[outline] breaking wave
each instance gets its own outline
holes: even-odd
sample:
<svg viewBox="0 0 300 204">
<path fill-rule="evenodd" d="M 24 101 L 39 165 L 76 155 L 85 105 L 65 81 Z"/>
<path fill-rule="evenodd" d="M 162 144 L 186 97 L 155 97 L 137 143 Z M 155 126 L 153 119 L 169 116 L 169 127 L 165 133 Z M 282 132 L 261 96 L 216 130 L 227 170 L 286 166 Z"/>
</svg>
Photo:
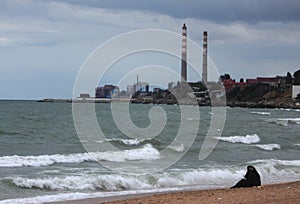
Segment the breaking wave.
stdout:
<svg viewBox="0 0 300 204">
<path fill-rule="evenodd" d="M 38 178 L 34 179 L 19 177 L 14 178 L 10 181 L 18 187 L 27 188 L 34 188 L 45 189 L 54 191 L 61 190 L 110 190 L 108 191 L 131 189 L 149 189 L 153 186 L 144 181 L 137 178 L 131 177 L 127 177 L 120 175 L 106 175 L 102 176 L 92 175 L 84 175 L 82 176 L 73 176 L 61 177 L 63 178 L 58 177 Z"/>
<path fill-rule="evenodd" d="M 226 169 L 210 169 L 208 170 L 201 169 L 197 170 L 192 170 L 185 172 L 154 174 L 156 175 L 136 176 L 129 176 L 117 174 L 118 175 L 90 175 L 58 177 L 31 178 L 19 177 L 9 178 L 9 182 L 18 187 L 25 188 L 30 188 L 44 189 L 53 191 L 66 190 L 64 191 L 79 190 L 97 190 L 106 191 L 129 190 L 141 190 L 154 189 L 167 188 L 192 185 L 211 184 L 216 184 L 220 181 L 231 181 L 236 179 L 245 172 L 242 170 L 238 170 L 234 171 Z"/>
<path fill-rule="evenodd" d="M 185 144 L 182 144 L 178 145 L 168 146 L 167 148 L 174 150 L 177 152 L 181 152 L 185 150 L 184 145 Z"/>
<path fill-rule="evenodd" d="M 235 136 L 223 137 L 225 136 L 220 137 L 216 137 L 216 139 L 220 139 L 219 140 L 228 142 L 233 143 L 238 143 L 249 144 L 258 143 L 260 141 L 260 137 L 256 134 L 252 134 L 254 135 L 239 136 Z"/>
<path fill-rule="evenodd" d="M 290 124 L 298 124 L 296 125 L 300 124 L 300 118 L 274 118 L 276 119 L 271 119 L 267 120 L 268 122 L 273 123 L 278 125 L 287 126 Z"/>
<path fill-rule="evenodd" d="M 300 173 L 300 160 L 281 160 L 273 159 L 270 159 L 266 160 L 255 160 L 250 163 L 254 164 L 262 166 L 260 167 L 268 171 L 272 168 L 276 169 L 280 171 L 286 171 L 287 173 L 292 169 L 284 169 L 281 167 L 296 167 L 297 169 L 298 170 L 294 173 Z"/>
<path fill-rule="evenodd" d="M 252 114 L 263 115 L 271 115 L 271 113 L 269 112 L 251 112 Z"/>
<path fill-rule="evenodd" d="M 17 155 L 0 157 L 0 167 L 12 167 L 33 166 L 47 166 L 60 163 L 72 163 L 93 162 L 102 160 L 103 161 L 122 162 L 136 160 L 155 160 L 160 159 L 160 154 L 158 150 L 154 148 L 151 144 L 146 144 L 141 148 L 128 150 L 118 151 L 97 152 L 70 154 L 66 155 L 62 154 L 47 155 L 29 156 L 21 156 Z"/>
<path fill-rule="evenodd" d="M 293 109 L 283 108 L 278 109 L 281 110 L 290 112 L 291 111 L 300 112 L 300 109 Z"/>
<path fill-rule="evenodd" d="M 276 149 L 281 149 L 280 145 L 278 144 L 256 144 L 258 145 L 253 145 L 260 148 L 261 149 L 268 151 L 272 151 Z"/>
<path fill-rule="evenodd" d="M 92 142 L 100 143 L 115 142 L 127 145 L 139 145 L 140 143 L 145 141 L 146 140 L 130 139 L 121 139 L 113 138 L 113 139 L 97 140 L 93 140 Z M 87 143 L 90 141 L 84 140 L 79 141 L 83 143 Z"/>
<path fill-rule="evenodd" d="M 137 139 L 107 139 L 104 141 L 111 142 L 118 142 L 122 143 L 126 145 L 138 145 L 142 142 L 144 142 L 142 141 L 144 140 L 140 141 Z"/>
<path fill-rule="evenodd" d="M 66 192 L 55 195 L 48 195 L 29 198 L 25 198 L 6 200 L 0 201 L 1 204 L 12 203 L 40 203 L 66 200 L 71 199 L 89 198 L 94 197 L 111 196 L 140 193 L 155 192 L 161 192 L 167 189 L 180 190 L 189 188 L 200 189 L 229 187 L 235 184 L 241 178 L 245 175 L 246 165 L 250 164 L 255 166 L 261 176 L 263 184 L 269 183 L 293 181 L 298 179 L 300 175 L 300 160 L 284 160 L 267 159 L 263 160 L 258 160 L 250 161 L 243 165 L 233 166 L 219 166 L 189 170 L 175 170 L 167 172 L 148 175 L 131 176 L 122 174 L 109 174 L 105 175 L 89 174 L 85 172 L 80 175 L 72 176 L 64 176 L 58 177 L 37 175 L 40 177 L 34 178 L 23 177 L 17 176 L 4 178 L 11 184 L 21 188 L 37 189 L 55 191 L 63 190 Z M 100 192 L 88 193 L 81 193 L 67 192 L 75 190 L 97 190 Z"/>
<path fill-rule="evenodd" d="M 205 168 L 201 168 L 193 170 L 176 170 L 168 172 L 145 175 L 133 176 L 121 174 L 114 174 L 100 175 L 84 173 L 82 175 L 59 177 L 48 177 L 29 178 L 17 176 L 6 179 L 14 185 L 23 188 L 32 188 L 45 189 L 53 191 L 62 190 L 101 190 L 105 191 L 126 190 L 138 190 L 155 189 L 177 187 L 183 186 L 200 185 L 206 188 L 210 186 L 220 187 L 220 182 L 223 187 L 229 186 L 235 183 L 235 181 L 244 176 L 246 170 L 244 165 L 242 166 L 222 166 Z M 300 160 L 281 160 L 269 159 L 267 160 L 257 160 L 246 162 L 255 166 L 265 180 L 272 181 L 283 179 L 290 179 L 299 178 L 300 174 Z"/>
</svg>

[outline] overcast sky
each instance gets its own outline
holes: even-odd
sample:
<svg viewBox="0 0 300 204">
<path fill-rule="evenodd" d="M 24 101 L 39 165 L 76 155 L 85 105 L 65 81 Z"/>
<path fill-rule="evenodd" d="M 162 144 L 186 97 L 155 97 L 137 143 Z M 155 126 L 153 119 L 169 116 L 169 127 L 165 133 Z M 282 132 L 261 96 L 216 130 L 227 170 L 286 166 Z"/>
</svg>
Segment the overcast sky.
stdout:
<svg viewBox="0 0 300 204">
<path fill-rule="evenodd" d="M 141 29 L 162 29 L 180 33 L 182 24 L 186 23 L 188 27 L 188 37 L 200 45 L 202 44 L 202 32 L 207 29 L 209 36 L 209 54 L 220 73 L 229 73 L 234 79 L 251 78 L 258 76 L 268 76 L 285 75 L 288 71 L 292 73 L 300 68 L 300 0 L 294 0 L 164 0 L 93 0 L 89 1 L 73 0 L 58 1 L 52 0 L 41 1 L 19 0 L 0 0 L 0 99 L 38 99 L 51 97 L 56 98 L 71 98 L 76 76 L 81 66 L 93 50 L 103 43 L 120 34 Z M 115 79 L 109 79 L 105 81 L 114 83 Z M 193 76 L 188 76 L 189 80 L 194 80 Z M 178 62 L 178 71 L 181 63 Z M 125 61 L 121 66 L 126 66 Z M 169 66 L 177 66 L 173 64 Z"/>
</svg>

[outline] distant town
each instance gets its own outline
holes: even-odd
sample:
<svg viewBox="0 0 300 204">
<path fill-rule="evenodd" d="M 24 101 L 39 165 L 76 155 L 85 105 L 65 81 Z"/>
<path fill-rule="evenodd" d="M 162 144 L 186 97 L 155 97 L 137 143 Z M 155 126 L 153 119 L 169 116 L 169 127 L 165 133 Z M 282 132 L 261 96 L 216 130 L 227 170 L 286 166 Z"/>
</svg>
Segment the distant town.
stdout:
<svg viewBox="0 0 300 204">
<path fill-rule="evenodd" d="M 292 74 L 288 72 L 285 76 L 261 77 L 235 80 L 231 78 L 230 74 L 221 75 L 218 82 L 208 82 L 205 85 L 202 81 L 194 82 L 189 82 L 185 85 L 191 87 L 188 89 L 180 82 L 169 82 L 167 89 L 156 88 L 150 89 L 150 83 L 138 81 L 135 84 L 127 86 L 127 90 L 120 91 L 120 87 L 113 85 L 106 85 L 99 87 L 95 87 L 95 96 L 90 96 L 90 94 L 80 94 L 80 96 L 72 100 L 67 100 L 67 102 L 91 102 L 100 103 L 121 102 L 125 102 L 147 104 L 179 104 L 178 97 L 176 99 L 175 95 L 180 96 L 181 98 L 181 104 L 186 104 L 204 106 L 210 106 L 212 98 L 215 100 L 219 98 L 226 97 L 226 106 L 233 106 L 259 108 L 300 108 L 300 69 Z M 66 100 L 54 99 L 44 99 L 43 102 L 66 102 Z M 196 98 L 197 104 L 194 103 Z"/>
<path fill-rule="evenodd" d="M 262 76 L 255 78 L 242 78 L 238 80 L 232 79 L 229 73 L 220 76 L 218 81 L 214 82 L 208 81 L 207 57 L 208 41 L 208 31 L 203 31 L 203 40 L 202 77 L 198 82 L 187 82 L 187 26 L 183 23 L 182 30 L 181 72 L 181 77 L 180 81 L 168 83 L 168 88 L 164 89 L 156 87 L 150 89 L 151 83 L 140 81 L 138 75 L 136 83 L 131 85 L 127 85 L 126 90 L 121 90 L 117 85 L 109 84 L 95 88 L 94 97 L 87 93 L 82 93 L 77 98 L 68 100 L 58 99 L 44 99 L 39 102 L 92 102 L 99 103 L 122 102 L 139 103 L 146 104 L 150 103 L 155 104 L 180 104 L 206 106 L 216 105 L 227 106 L 234 106 L 260 108 L 300 108 L 300 69 L 292 74 L 288 72 L 285 76 L 266 77 Z"/>
</svg>

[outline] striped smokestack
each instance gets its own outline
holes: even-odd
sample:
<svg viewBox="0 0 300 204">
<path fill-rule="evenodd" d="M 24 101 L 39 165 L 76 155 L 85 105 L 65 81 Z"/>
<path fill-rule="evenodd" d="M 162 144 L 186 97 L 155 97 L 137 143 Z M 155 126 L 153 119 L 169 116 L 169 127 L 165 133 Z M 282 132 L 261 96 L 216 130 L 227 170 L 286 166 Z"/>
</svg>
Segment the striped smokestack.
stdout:
<svg viewBox="0 0 300 204">
<path fill-rule="evenodd" d="M 208 35 L 207 31 L 204 31 L 203 34 L 203 57 L 202 72 L 202 82 L 206 84 L 207 82 L 207 35 Z"/>
<path fill-rule="evenodd" d="M 187 28 L 185 24 L 183 24 L 182 31 L 182 47 L 181 64 L 181 82 L 184 83 L 187 81 Z"/>
</svg>

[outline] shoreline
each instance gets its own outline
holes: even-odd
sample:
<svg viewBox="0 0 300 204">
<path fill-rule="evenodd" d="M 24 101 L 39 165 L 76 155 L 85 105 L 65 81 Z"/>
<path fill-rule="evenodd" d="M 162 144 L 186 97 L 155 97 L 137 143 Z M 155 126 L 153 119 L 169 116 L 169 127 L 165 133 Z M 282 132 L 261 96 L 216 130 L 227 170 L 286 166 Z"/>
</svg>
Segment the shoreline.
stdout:
<svg viewBox="0 0 300 204">
<path fill-rule="evenodd" d="M 39 100 L 36 102 L 49 103 L 101 103 L 124 102 L 128 102 L 132 104 L 152 104 L 156 105 L 160 104 L 171 105 L 178 105 L 178 103 L 173 101 L 172 102 L 168 101 L 159 100 L 155 101 L 150 101 L 144 102 L 146 101 L 132 100 L 129 99 L 125 100 L 120 100 L 114 99 L 116 100 L 106 99 L 84 99 L 80 100 L 76 99 L 53 99 L 50 98 L 46 99 Z M 230 107 L 251 108 L 272 109 L 278 108 L 293 109 L 300 109 L 300 102 L 292 101 L 287 102 L 283 103 L 274 103 L 271 101 L 261 101 L 257 102 L 249 101 L 227 101 L 226 107 Z M 206 104 L 198 104 L 198 106 L 206 106 L 210 107 L 212 105 Z M 225 107 L 221 104 L 216 104 L 213 106 L 219 106 Z M 196 104 L 191 104 L 187 103 L 184 105 L 194 105 Z"/>
<path fill-rule="evenodd" d="M 284 204 L 288 203 L 293 204 L 300 203 L 300 180 L 291 182 L 283 183 L 267 184 L 261 187 L 243 188 L 236 188 L 232 189 L 228 188 L 201 190 L 193 190 L 169 192 L 148 193 L 142 194 L 135 194 L 119 196 L 109 197 L 92 198 L 80 200 L 73 200 L 57 202 L 50 202 L 53 204 L 98 204 L 102 203 L 109 204 L 138 204 L 142 203 L 153 204 L 159 203 L 164 204 L 171 204 L 175 203 L 180 204 L 192 204 L 205 203 L 209 204 L 220 203 L 224 203 L 228 204 L 235 203 L 269 203 Z"/>
</svg>

